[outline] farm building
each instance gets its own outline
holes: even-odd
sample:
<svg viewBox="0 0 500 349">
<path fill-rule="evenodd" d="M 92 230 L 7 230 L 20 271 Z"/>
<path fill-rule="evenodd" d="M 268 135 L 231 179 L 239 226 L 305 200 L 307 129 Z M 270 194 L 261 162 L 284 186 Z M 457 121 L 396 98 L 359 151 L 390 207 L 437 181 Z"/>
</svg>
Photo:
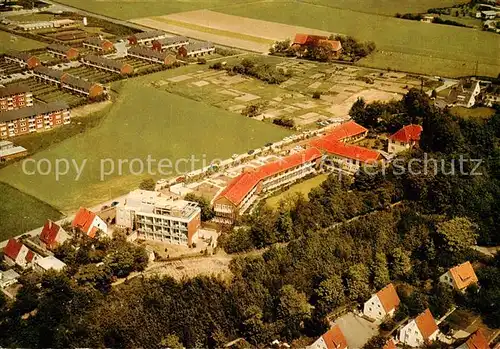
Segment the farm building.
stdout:
<svg viewBox="0 0 500 349">
<path fill-rule="evenodd" d="M 202 56 L 211 54 L 215 52 L 215 47 L 212 43 L 208 42 L 201 42 L 199 43 L 193 43 L 184 47 L 184 46 L 180 47 L 178 50 L 178 54 L 183 57 L 200 57 Z"/>
<path fill-rule="evenodd" d="M 76 22 L 70 19 L 60 19 L 62 20 L 44 21 L 32 22 L 26 23 L 22 23 L 17 25 L 17 28 L 26 31 L 30 31 L 43 29 L 58 28 L 60 28 L 74 26 Z"/>
<path fill-rule="evenodd" d="M 197 239 L 198 231 L 201 225 L 201 210 L 197 203 L 163 196 L 161 193 L 153 191 L 135 190 L 127 196 L 125 206 L 117 206 L 116 221 L 117 225 L 122 227 L 136 230 L 138 234 L 138 238 L 157 240 L 174 244 L 191 246 L 193 242 Z"/>
<path fill-rule="evenodd" d="M 159 64 L 170 65 L 176 62 L 176 56 L 168 51 L 162 52 L 158 51 L 142 46 L 133 46 L 128 49 L 127 55 L 136 58 L 150 62 Z"/>
<path fill-rule="evenodd" d="M 115 50 L 114 44 L 110 41 L 99 37 L 92 37 L 83 41 L 83 47 L 89 49 L 97 51 L 106 52 L 110 52 Z"/>
<path fill-rule="evenodd" d="M 189 45 L 189 41 L 190 40 L 185 37 L 181 36 L 174 36 L 158 40 L 154 40 L 152 43 L 152 47 L 153 49 L 158 51 L 162 51 L 170 49 L 177 49 L 183 46 Z"/>
<path fill-rule="evenodd" d="M 19 65 L 21 67 L 25 68 L 32 69 L 40 65 L 41 63 L 39 59 L 35 56 L 29 53 L 16 51 L 13 51 L 6 53 L 4 57 L 5 61 Z"/>
<path fill-rule="evenodd" d="M 228 224 L 232 224 L 237 216 L 245 213 L 256 201 L 261 193 L 271 192 L 290 184 L 306 176 L 315 172 L 320 160 L 322 156 L 320 151 L 314 148 L 310 148 L 304 151 L 290 155 L 278 161 L 264 165 L 254 170 L 245 172 L 233 179 L 214 201 L 215 221 L 221 223 Z"/>
<path fill-rule="evenodd" d="M 68 19 L 61 19 L 59 20 L 55 20 L 51 21 L 53 24 L 55 28 L 73 27 L 74 26 L 78 24 L 74 20 Z"/>
<path fill-rule="evenodd" d="M 144 44 L 148 44 L 154 41 L 155 40 L 159 40 L 163 39 L 167 37 L 167 33 L 160 31 L 149 31 L 145 32 L 142 32 L 131 35 L 128 39 L 130 45 Z"/>
<path fill-rule="evenodd" d="M 8 141 L 0 141 L 0 163 L 3 162 L 11 160 L 17 158 L 26 156 L 28 154 L 27 150 L 23 147 L 19 146 L 15 146 L 12 142 Z"/>
<path fill-rule="evenodd" d="M 296 34 L 293 42 L 292 47 L 299 48 L 306 50 L 311 47 L 326 47 L 331 49 L 332 54 L 332 58 L 338 58 L 342 51 L 342 45 L 340 41 L 327 39 L 329 38 L 325 36 L 302 34 Z"/>
<path fill-rule="evenodd" d="M 21 84 L 12 85 L 5 87 L 0 87 L 0 111 L 4 111 L 28 107 L 33 105 L 33 96 L 28 87 Z"/>
<path fill-rule="evenodd" d="M 93 55 L 88 55 L 81 59 L 83 64 L 89 66 L 99 69 L 119 74 L 124 75 L 132 74 L 134 72 L 134 68 L 130 64 L 121 62 L 119 61 L 97 56 Z"/>
<path fill-rule="evenodd" d="M 39 132 L 70 123 L 70 113 L 68 105 L 63 102 L 54 102 L 46 104 L 37 104 L 33 106 L 11 111 L 0 112 L 0 138 L 5 138 L 12 137 L 33 132 Z"/>
<path fill-rule="evenodd" d="M 57 57 L 65 59 L 72 60 L 77 59 L 79 55 L 79 50 L 75 48 L 66 45 L 56 44 L 52 44 L 47 47 L 48 52 L 52 54 Z"/>
</svg>

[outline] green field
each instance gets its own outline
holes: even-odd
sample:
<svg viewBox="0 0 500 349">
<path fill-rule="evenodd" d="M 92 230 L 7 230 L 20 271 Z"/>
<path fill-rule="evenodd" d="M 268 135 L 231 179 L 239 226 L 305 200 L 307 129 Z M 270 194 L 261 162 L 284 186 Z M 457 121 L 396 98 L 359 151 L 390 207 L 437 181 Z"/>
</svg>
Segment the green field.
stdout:
<svg viewBox="0 0 500 349">
<path fill-rule="evenodd" d="M 118 175 L 118 160 L 141 159 L 146 166 L 148 154 L 153 160 L 169 159 L 172 163 L 181 158 L 189 159 L 193 155 L 199 160 L 195 167 L 201 167 L 201 160 L 207 159 L 207 166 L 211 159 L 219 158 L 224 159 L 235 153 L 247 151 L 284 137 L 291 133 L 283 129 L 272 125 L 247 118 L 214 107 L 165 92 L 149 86 L 149 82 L 174 74 L 175 70 L 164 72 L 116 84 L 114 88 L 120 88 L 118 100 L 113 104 L 107 116 L 99 126 L 48 148 L 34 155 L 34 160 L 49 159 L 54 164 L 55 159 L 75 160 L 79 164 L 88 159 L 80 179 L 76 181 L 76 170 L 71 170 L 68 176 L 63 177 L 57 182 L 54 174 L 43 176 L 31 176 L 23 174 L 21 163 L 16 163 L 0 170 L 0 179 L 58 208 L 64 212 L 70 212 L 82 205 L 91 206 L 127 192 L 137 186 L 141 180 L 150 175 L 132 175 L 127 164 L 122 167 L 122 175 Z M 115 165 L 115 174 L 100 180 L 100 159 L 111 159 Z M 185 164 L 178 164 L 181 171 L 186 168 Z M 166 178 L 170 175 L 158 175 L 157 178 Z M 152 170 L 158 172 L 157 166 L 153 165 Z M 132 171 L 139 171 L 140 167 L 134 167 Z M 197 69 L 196 65 L 187 69 Z"/>
<path fill-rule="evenodd" d="M 463 107 L 453 107 L 449 110 L 453 115 L 458 116 L 464 118 L 468 118 L 485 119 L 490 117 L 495 114 L 495 109 L 486 107 L 467 108 Z"/>
<path fill-rule="evenodd" d="M 42 48 L 47 46 L 47 44 L 29 39 L 6 32 L 0 30 L 0 54 L 7 52 L 11 50 L 16 50 L 20 51 L 27 50 Z"/>
<path fill-rule="evenodd" d="M 302 193 L 306 199 L 308 195 L 313 188 L 317 187 L 326 180 L 328 176 L 325 174 L 323 174 L 299 183 L 292 186 L 287 190 L 283 192 L 278 195 L 270 197 L 266 200 L 266 204 L 273 208 L 278 208 L 280 201 L 296 193 Z"/>
<path fill-rule="evenodd" d="M 19 235 L 38 227 L 42 225 L 46 219 L 58 220 L 62 218 L 62 214 L 53 207 L 4 183 L 0 182 L 0 241 Z"/>
</svg>

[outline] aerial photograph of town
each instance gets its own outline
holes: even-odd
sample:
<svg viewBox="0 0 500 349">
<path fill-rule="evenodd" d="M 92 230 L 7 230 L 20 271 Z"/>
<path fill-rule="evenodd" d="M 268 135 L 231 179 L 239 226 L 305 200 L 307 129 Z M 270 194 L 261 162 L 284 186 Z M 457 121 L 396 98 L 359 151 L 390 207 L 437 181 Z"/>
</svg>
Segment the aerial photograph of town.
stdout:
<svg viewBox="0 0 500 349">
<path fill-rule="evenodd" d="M 0 0 L 0 348 L 54 348 L 409 349 L 500 349 L 500 0 Z"/>
</svg>

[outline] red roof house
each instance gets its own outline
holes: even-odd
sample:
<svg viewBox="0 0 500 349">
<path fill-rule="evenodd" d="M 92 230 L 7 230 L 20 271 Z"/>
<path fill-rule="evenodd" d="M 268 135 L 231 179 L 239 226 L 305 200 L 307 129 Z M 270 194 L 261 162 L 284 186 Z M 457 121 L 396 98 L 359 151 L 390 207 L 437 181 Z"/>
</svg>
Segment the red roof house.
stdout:
<svg viewBox="0 0 500 349">
<path fill-rule="evenodd" d="M 422 126 L 418 125 L 411 124 L 405 126 L 391 136 L 390 137 L 391 140 L 396 141 L 407 143 L 414 142 L 419 142 L 421 133 L 423 130 Z"/>
<path fill-rule="evenodd" d="M 80 229 L 84 233 L 88 235 L 89 237 L 94 238 L 99 230 L 104 231 L 102 232 L 107 233 L 107 226 L 101 218 L 91 211 L 85 208 L 81 207 L 77 213 L 72 223 L 72 227 Z"/>
<path fill-rule="evenodd" d="M 383 320 L 387 316 L 393 316 L 395 311 L 400 304 L 400 300 L 396 291 L 392 283 L 390 283 L 375 294 L 372 295 L 371 298 L 364 303 L 363 314 L 368 317 L 377 320 Z"/>
<path fill-rule="evenodd" d="M 424 340 L 430 339 L 435 332 L 438 331 L 438 327 L 432 314 L 429 309 L 426 309 L 426 310 L 415 318 L 415 321 L 421 333 L 424 338 Z"/>
<path fill-rule="evenodd" d="M 329 39 L 325 36 L 315 35 L 306 34 L 298 33 L 300 34 L 296 34 L 295 39 L 294 37 L 293 45 L 299 45 L 304 46 L 302 45 L 311 46 L 317 45 L 321 40 L 327 40 Z"/>
<path fill-rule="evenodd" d="M 459 291 L 464 291 L 470 286 L 474 284 L 478 283 L 478 279 L 476 275 L 473 267 L 469 261 L 468 261 L 461 264 L 451 268 L 444 274 L 440 278 L 440 282 L 447 284 Z"/>
<path fill-rule="evenodd" d="M 24 244 L 19 241 L 15 239 L 10 239 L 4 249 L 3 252 L 5 260 L 9 265 L 18 265 L 23 268 L 28 267 L 35 257 L 35 253 L 27 248 Z"/>
<path fill-rule="evenodd" d="M 44 246 L 48 249 L 54 249 L 60 244 L 64 243 L 70 236 L 57 224 L 51 220 L 47 220 L 40 234 L 40 240 Z"/>
<path fill-rule="evenodd" d="M 489 349 L 490 347 L 486 338 L 481 329 L 479 329 L 471 335 L 464 344 L 458 347 L 457 349 Z"/>
<path fill-rule="evenodd" d="M 364 138 L 368 133 L 369 130 L 352 120 L 341 124 L 328 133 L 327 138 L 331 139 L 344 142 L 351 141 L 355 141 Z"/>
<path fill-rule="evenodd" d="M 391 283 L 386 286 L 377 292 L 377 296 L 379 299 L 385 311 L 388 313 L 394 310 L 399 306 L 400 302 L 399 296 L 398 295 L 392 283 Z"/>
<path fill-rule="evenodd" d="M 323 333 L 322 338 L 325 344 L 327 349 L 346 349 L 347 347 L 347 343 L 346 339 L 339 326 L 337 324 L 328 331 L 324 334 Z"/>
</svg>

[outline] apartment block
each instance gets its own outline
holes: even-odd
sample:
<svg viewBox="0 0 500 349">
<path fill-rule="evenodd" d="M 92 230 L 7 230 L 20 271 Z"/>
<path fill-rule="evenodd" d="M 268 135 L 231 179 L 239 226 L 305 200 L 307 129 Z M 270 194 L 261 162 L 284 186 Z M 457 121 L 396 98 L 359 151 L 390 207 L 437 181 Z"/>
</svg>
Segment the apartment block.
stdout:
<svg viewBox="0 0 500 349">
<path fill-rule="evenodd" d="M 16 64 L 24 68 L 32 69 L 42 64 L 41 63 L 39 59 L 39 58 L 29 53 L 17 51 L 12 51 L 5 54 L 4 59 L 7 62 Z"/>
<path fill-rule="evenodd" d="M 124 75 L 132 74 L 134 72 L 134 68 L 129 64 L 125 63 L 115 60 L 107 58 L 94 55 L 88 55 L 81 59 L 83 64 L 88 66 L 107 71 L 119 74 Z"/>
<path fill-rule="evenodd" d="M 127 55 L 132 57 L 154 63 L 166 65 L 170 65 L 176 62 L 176 56 L 168 51 L 163 52 L 154 50 L 150 48 L 142 46 L 133 46 L 128 49 Z"/>
<path fill-rule="evenodd" d="M 12 85 L 5 87 L 0 87 L 0 112 L 33 106 L 33 96 L 28 87 L 21 84 Z"/>
<path fill-rule="evenodd" d="M 177 49 L 183 46 L 189 45 L 189 39 L 185 37 L 181 36 L 174 36 L 158 40 L 154 40 L 152 43 L 152 48 L 155 50 L 159 51 L 163 51 L 171 49 Z"/>
<path fill-rule="evenodd" d="M 110 52 L 115 50 L 115 46 L 114 45 L 111 41 L 97 37 L 93 37 L 86 39 L 83 43 L 83 47 L 89 49 L 96 51 L 105 52 Z"/>
<path fill-rule="evenodd" d="M 148 44 L 151 43 L 156 40 L 160 40 L 166 38 L 167 36 L 168 35 L 164 32 L 160 31 L 149 31 L 145 32 L 142 32 L 131 35 L 128 39 L 130 45 L 144 44 Z"/>
<path fill-rule="evenodd" d="M 78 59 L 79 55 L 79 50 L 70 46 L 58 44 L 52 44 L 47 47 L 48 52 L 55 56 L 59 58 L 70 60 Z"/>
</svg>

